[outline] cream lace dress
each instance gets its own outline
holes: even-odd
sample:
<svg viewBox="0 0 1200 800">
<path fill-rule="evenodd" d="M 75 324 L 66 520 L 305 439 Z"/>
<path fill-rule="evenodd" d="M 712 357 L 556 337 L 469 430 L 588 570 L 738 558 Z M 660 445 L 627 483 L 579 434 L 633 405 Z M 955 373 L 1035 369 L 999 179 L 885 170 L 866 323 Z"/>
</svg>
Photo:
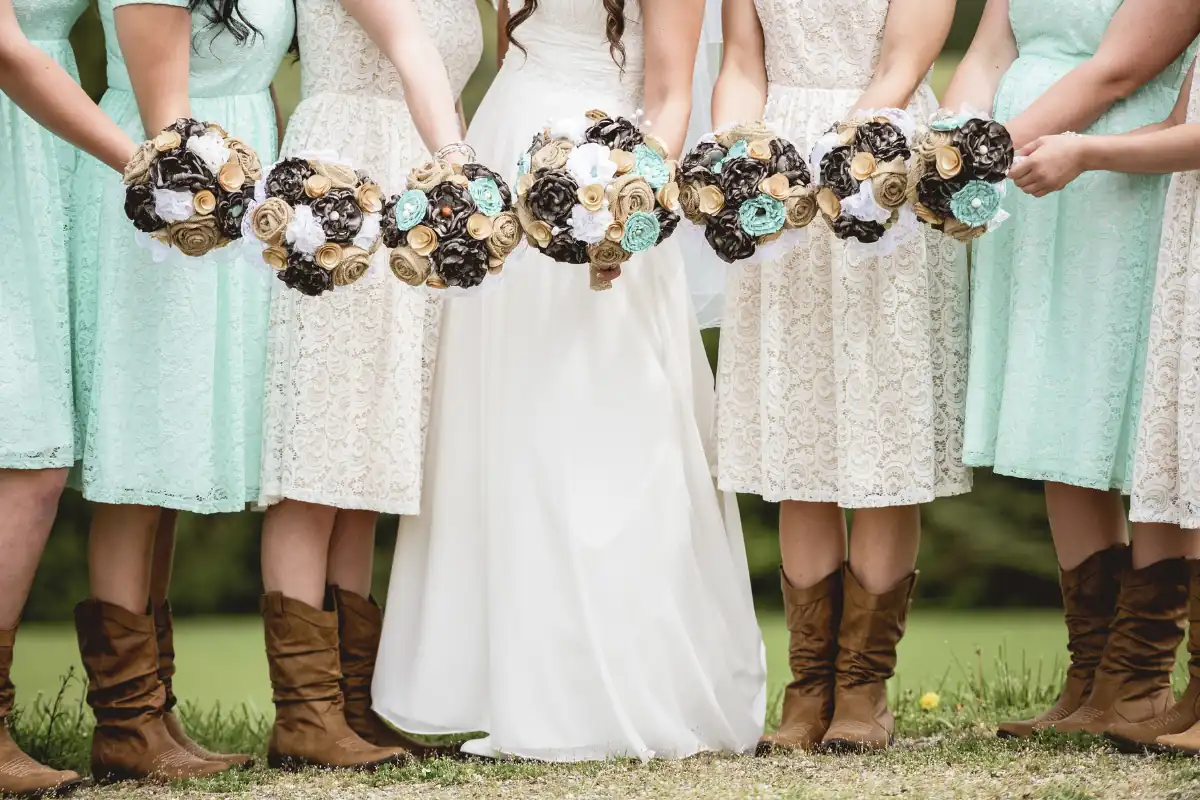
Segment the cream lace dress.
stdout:
<svg viewBox="0 0 1200 800">
<path fill-rule="evenodd" d="M 967 273 L 964 247 L 932 231 L 887 257 L 875 258 L 838 241 L 819 220 L 812 226 L 809 244 L 774 262 L 731 269 L 718 372 L 718 469 L 721 489 L 761 495 L 771 501 L 835 502 L 845 507 L 875 507 L 914 504 L 970 490 L 970 475 L 961 462 L 967 343 Z M 764 35 L 769 88 L 765 118 L 803 152 L 835 122 L 849 113 L 874 74 L 888 11 L 888 0 L 755 0 Z M 930 87 L 921 86 L 909 110 L 918 119 L 928 118 L 938 107 Z"/>
<path fill-rule="evenodd" d="M 384 264 L 361 282 L 320 297 L 308 297 L 277 284 L 272 301 L 260 505 L 269 505 L 286 498 L 343 508 L 409 515 L 419 510 L 425 433 L 438 336 L 440 300 L 394 280 Z M 409 168 L 428 157 L 405 104 L 398 73 L 336 0 L 297 0 L 298 29 L 301 48 L 302 100 L 288 126 L 282 150 L 284 156 L 311 151 L 330 151 L 373 176 L 387 193 L 400 191 Z M 438 47 L 456 93 L 464 87 L 483 53 L 481 27 L 475 0 L 417 0 L 421 14 Z"/>
</svg>

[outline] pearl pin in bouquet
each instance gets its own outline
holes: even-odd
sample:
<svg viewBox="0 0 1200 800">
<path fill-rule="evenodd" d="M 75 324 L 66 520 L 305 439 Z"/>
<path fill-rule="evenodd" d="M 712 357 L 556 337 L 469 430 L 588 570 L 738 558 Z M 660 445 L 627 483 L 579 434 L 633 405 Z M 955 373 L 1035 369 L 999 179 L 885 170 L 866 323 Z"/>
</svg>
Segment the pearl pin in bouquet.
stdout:
<svg viewBox="0 0 1200 800">
<path fill-rule="evenodd" d="M 243 218 L 255 182 L 263 176 L 258 156 L 247 144 L 231 136 L 217 124 L 182 118 L 167 127 L 152 139 L 141 144 L 124 169 L 123 180 L 126 187 L 125 213 L 139 233 L 138 239 L 160 262 L 174 252 L 192 258 L 201 257 L 242 237 Z"/>
<path fill-rule="evenodd" d="M 969 241 L 1000 225 L 1009 216 L 1000 206 L 1006 192 L 1006 179 L 1015 157 L 1013 141 L 1005 126 L 981 115 L 961 114 L 956 116 L 942 110 L 917 137 L 914 149 L 915 155 L 910 173 L 910 193 L 916 215 L 923 222 L 960 241 Z"/>
<path fill-rule="evenodd" d="M 913 216 L 907 209 L 909 162 L 912 156 L 910 142 L 916 126 L 907 112 L 896 109 L 860 112 L 852 119 L 835 125 L 814 144 L 810 159 L 817 191 L 817 205 L 836 238 L 887 248 L 889 242 L 885 237 L 893 227 Z"/>
<path fill-rule="evenodd" d="M 383 198 L 381 189 L 369 176 L 338 160 L 334 154 L 321 154 L 310 157 L 296 156 L 283 159 L 274 165 L 256 188 L 255 203 L 248 215 L 247 228 L 261 245 L 262 260 L 275 270 L 277 278 L 290 288 L 309 296 L 316 296 L 359 281 L 369 271 L 371 255 L 378 249 Z"/>
<path fill-rule="evenodd" d="M 774 134 L 768 126 L 758 122 L 745 125 L 736 125 L 703 138 L 683 160 L 680 169 L 680 201 L 683 213 L 690 221 L 704 229 L 705 239 L 720 259 L 730 264 L 753 258 L 766 245 L 777 242 L 786 246 L 788 239 L 804 232 L 817 214 L 816 194 L 811 185 L 811 175 L 805 159 L 790 142 Z"/>
<path fill-rule="evenodd" d="M 590 265 L 592 290 L 605 290 L 612 284 L 601 275 L 620 267 L 635 254 L 647 251 L 672 235 L 679 223 L 678 164 L 669 159 L 665 144 L 655 136 L 644 134 L 633 121 L 595 109 L 583 115 L 552 122 L 537 134 L 519 161 L 516 210 L 526 237 L 539 251 L 559 263 Z"/>
</svg>

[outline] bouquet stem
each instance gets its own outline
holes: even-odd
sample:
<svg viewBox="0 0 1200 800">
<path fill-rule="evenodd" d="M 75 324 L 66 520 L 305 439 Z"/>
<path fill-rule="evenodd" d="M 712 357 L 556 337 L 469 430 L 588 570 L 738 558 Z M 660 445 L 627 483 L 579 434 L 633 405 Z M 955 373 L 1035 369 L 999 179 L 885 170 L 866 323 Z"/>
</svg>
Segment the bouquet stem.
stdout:
<svg viewBox="0 0 1200 800">
<path fill-rule="evenodd" d="M 595 264 L 589 265 L 590 283 L 591 290 L 596 291 L 603 291 L 611 289 L 613 285 L 611 281 L 601 277 L 601 271 Z"/>
</svg>

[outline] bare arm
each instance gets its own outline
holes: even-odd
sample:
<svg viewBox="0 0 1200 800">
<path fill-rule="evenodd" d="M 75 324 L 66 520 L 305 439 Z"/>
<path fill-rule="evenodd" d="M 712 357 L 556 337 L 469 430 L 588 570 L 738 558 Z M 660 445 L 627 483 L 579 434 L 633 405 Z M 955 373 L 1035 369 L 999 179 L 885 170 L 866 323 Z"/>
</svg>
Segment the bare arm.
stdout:
<svg viewBox="0 0 1200 800">
<path fill-rule="evenodd" d="M 55 134 L 92 155 L 120 172 L 137 146 L 109 117 L 102 112 L 73 79 L 58 63 L 28 41 L 19 27 L 11 0 L 0 0 L 0 89 L 37 122 Z"/>
<path fill-rule="evenodd" d="M 724 40 L 724 53 L 720 69 L 714 88 L 712 102 L 712 116 L 714 125 L 718 129 L 732 123 L 756 121 L 762 118 L 766 104 L 768 83 L 765 65 L 764 37 L 754 0 L 724 0 L 722 6 L 722 24 Z"/>
<path fill-rule="evenodd" d="M 955 0 L 891 0 L 889 7 L 880 55 L 872 80 L 856 104 L 857 109 L 906 108 L 944 46 L 954 17 Z"/>
<path fill-rule="evenodd" d="M 989 112 L 993 109 L 995 96 L 1001 80 L 1018 55 L 1016 43 L 1009 19 L 1009 0 L 988 0 L 974 38 L 958 67 L 945 94 L 943 105 L 956 112 L 964 107 Z"/>
<path fill-rule="evenodd" d="M 413 0 L 342 0 L 343 5 L 379 49 L 395 66 L 401 79 L 407 106 L 427 151 L 434 152 L 447 145 L 461 141 L 462 134 L 456 109 L 456 101 L 443 61 L 430 36 Z"/>
<path fill-rule="evenodd" d="M 1095 55 L 1059 80 L 1025 111 L 1007 124 L 1016 146 L 1021 147 L 1043 135 L 1087 128 L 1116 102 L 1129 96 L 1160 73 L 1183 53 L 1200 32 L 1200 4 L 1192 0 L 1125 0 L 1110 21 L 1103 40 Z"/>
<path fill-rule="evenodd" d="M 281 145 L 284 135 L 284 123 L 282 111 L 274 84 L 270 85 L 270 94 L 274 111 L 275 120 L 277 127 L 277 144 Z"/>
<path fill-rule="evenodd" d="M 683 148 L 690 120 L 692 103 L 692 83 L 705 6 L 704 0 L 642 0 L 645 56 L 644 103 L 647 130 L 662 139 L 671 155 L 678 155 Z"/>
<path fill-rule="evenodd" d="M 507 27 L 510 16 L 510 12 L 508 4 L 508 0 L 498 0 L 497 17 L 497 67 L 502 66 L 510 44 L 507 33 Z"/>
<path fill-rule="evenodd" d="M 118 41 L 125 61 L 145 132 L 152 137 L 179 118 L 190 117 L 190 102 L 188 97 L 191 38 L 191 16 L 187 7 L 153 4 L 136 4 L 117 7 L 113 13 Z"/>
</svg>

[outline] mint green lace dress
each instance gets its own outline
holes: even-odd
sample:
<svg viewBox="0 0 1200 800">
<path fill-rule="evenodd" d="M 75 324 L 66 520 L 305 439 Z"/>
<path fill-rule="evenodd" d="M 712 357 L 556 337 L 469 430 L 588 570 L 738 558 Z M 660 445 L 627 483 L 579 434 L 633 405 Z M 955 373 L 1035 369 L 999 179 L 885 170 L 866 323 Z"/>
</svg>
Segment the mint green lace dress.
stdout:
<svg viewBox="0 0 1200 800">
<path fill-rule="evenodd" d="M 73 480 L 87 499 L 103 503 L 151 505 L 203 513 L 240 510 L 258 494 L 262 406 L 271 274 L 247 262 L 240 247 L 229 247 L 212 257 L 186 264 L 156 263 L 139 247 L 123 211 L 124 192 L 119 176 L 86 156 L 73 183 L 79 208 L 73 244 L 72 289 L 80 461 Z M 293 0 L 241 0 L 240 10 L 259 32 L 240 45 L 226 30 L 210 28 L 202 10 L 193 13 L 190 92 L 192 117 L 218 124 L 256 149 L 265 165 L 275 160 L 278 134 L 269 86 L 295 30 Z M 137 141 L 145 137 L 114 29 L 113 8 L 123 0 L 98 0 L 106 35 L 108 85 L 101 107 Z M 186 7 L 186 0 L 170 0 L 164 4 Z"/>
<path fill-rule="evenodd" d="M 978 240 L 972 274 L 972 313 L 964 459 L 970 466 L 991 466 L 1002 474 L 1100 489 L 1129 490 L 1160 232 L 1168 177 L 1093 172 L 1085 174 L 1063 191 L 1038 200 L 1011 190 L 1004 204 L 1013 217 L 997 231 Z M 1122 0 L 1010 0 L 1010 19 L 1020 55 L 1002 79 L 993 111 L 1000 122 L 1017 117 L 1054 83 L 1094 54 Z M 1125 132 L 1166 118 L 1175 103 L 1189 60 L 1187 54 L 1130 97 L 1112 106 L 1087 132 L 1101 134 Z"/>
<path fill-rule="evenodd" d="M 69 182 L 76 164 L 75 150 L 36 123 L 5 95 L 0 93 L 0 272 L 0 468 L 30 469 L 70 467 L 74 460 L 68 273 Z M 86 0 L 15 0 L 15 11 L 21 29 L 28 39 L 76 76 L 75 60 L 67 35 L 87 6 Z"/>
</svg>

